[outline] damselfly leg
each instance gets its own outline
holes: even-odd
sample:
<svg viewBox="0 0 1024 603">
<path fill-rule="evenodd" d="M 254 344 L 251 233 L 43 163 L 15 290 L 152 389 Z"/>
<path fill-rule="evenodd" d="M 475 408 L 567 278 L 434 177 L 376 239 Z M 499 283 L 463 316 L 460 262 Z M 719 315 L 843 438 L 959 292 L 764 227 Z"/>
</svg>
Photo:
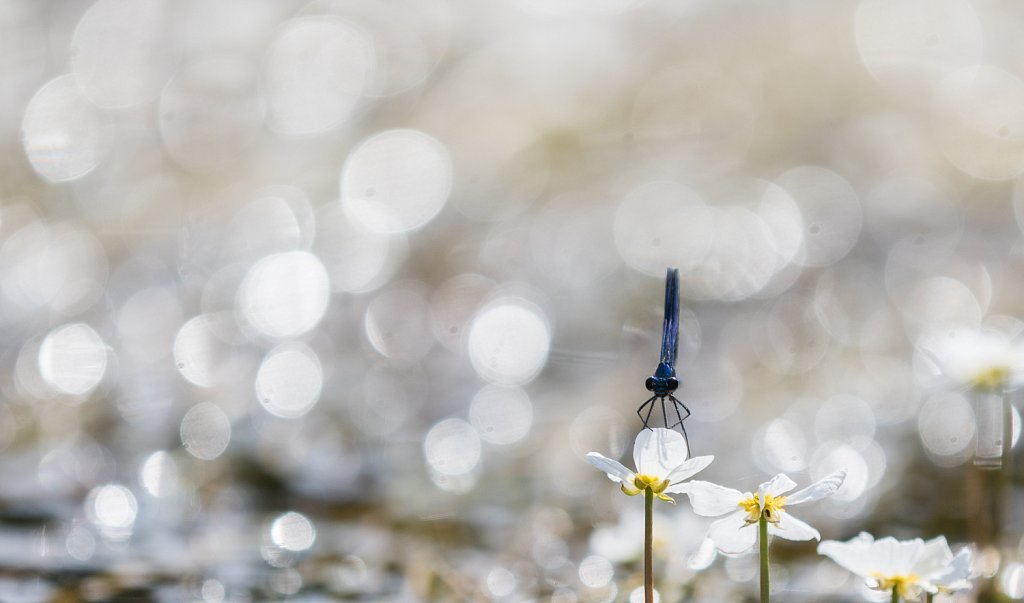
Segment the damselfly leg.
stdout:
<svg viewBox="0 0 1024 603">
<path fill-rule="evenodd" d="M 678 426 L 682 429 L 684 435 L 686 435 L 684 422 L 691 414 L 690 410 L 680 401 L 671 394 L 653 396 L 644 402 L 637 410 L 638 417 L 643 421 L 644 428 L 651 429 L 655 427 L 661 427 L 672 429 Z M 651 418 L 655 408 L 659 403 L 661 408 L 661 421 L 659 425 L 655 414 L 654 425 Z"/>
</svg>

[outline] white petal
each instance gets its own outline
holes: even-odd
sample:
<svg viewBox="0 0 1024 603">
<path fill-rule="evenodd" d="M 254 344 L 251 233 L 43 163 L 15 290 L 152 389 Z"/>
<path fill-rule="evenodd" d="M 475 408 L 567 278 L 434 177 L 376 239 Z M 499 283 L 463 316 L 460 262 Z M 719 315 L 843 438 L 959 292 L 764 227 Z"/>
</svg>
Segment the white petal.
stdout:
<svg viewBox="0 0 1024 603">
<path fill-rule="evenodd" d="M 878 567 L 870 552 L 874 541 L 865 532 L 847 542 L 828 540 L 821 542 L 817 548 L 819 554 L 829 557 L 840 566 L 857 575 L 865 578 L 869 577 Z"/>
<path fill-rule="evenodd" d="M 678 432 L 662 428 L 643 429 L 637 436 L 634 447 L 634 459 L 637 469 L 637 473 L 653 476 L 663 479 L 668 476 L 672 469 L 683 463 L 688 457 L 687 445 L 684 437 Z"/>
<path fill-rule="evenodd" d="M 899 574 L 913 574 L 924 550 L 924 540 L 917 538 L 910 541 L 900 541 L 894 558 L 896 567 L 900 570 Z M 926 565 L 931 565 L 931 563 L 926 563 Z"/>
<path fill-rule="evenodd" d="M 796 487 L 798 483 L 787 477 L 784 473 L 780 473 L 769 480 L 758 486 L 758 493 L 761 494 L 761 501 L 764 502 L 764 494 L 771 494 L 771 496 L 776 497 Z"/>
<path fill-rule="evenodd" d="M 714 456 L 702 456 L 689 459 L 671 471 L 667 477 L 670 482 L 667 492 L 680 492 L 683 490 L 672 489 L 682 484 L 682 482 L 696 474 L 705 468 L 714 460 Z"/>
<path fill-rule="evenodd" d="M 707 534 L 712 540 L 717 548 L 724 553 L 731 554 L 739 554 L 751 548 L 757 542 L 757 524 L 747 524 L 745 520 L 746 515 L 745 511 L 739 511 L 712 523 Z"/>
<path fill-rule="evenodd" d="M 921 576 L 928 576 L 940 572 L 949 565 L 953 558 L 953 554 L 944 536 L 940 536 L 925 542 L 913 567 L 915 573 Z"/>
<path fill-rule="evenodd" d="M 933 585 L 941 588 L 947 591 L 952 591 L 965 590 L 971 588 L 969 580 L 971 576 L 972 552 L 970 548 L 965 547 L 959 551 L 942 571 L 930 577 L 928 581 Z"/>
<path fill-rule="evenodd" d="M 875 541 L 870 548 L 870 554 L 878 565 L 877 571 L 886 575 L 906 575 L 914 573 L 915 563 L 919 558 L 924 542 L 919 538 L 908 541 L 898 541 L 891 537 L 887 537 Z"/>
<path fill-rule="evenodd" d="M 621 482 L 632 482 L 636 475 L 616 460 L 610 459 L 596 452 L 591 452 L 586 455 L 586 460 L 595 467 L 605 472 L 612 481 Z"/>
<path fill-rule="evenodd" d="M 708 517 L 715 517 L 738 510 L 739 503 L 744 499 L 744 495 L 739 491 L 708 482 L 694 480 L 684 483 L 682 491 L 686 493 L 696 514 Z"/>
<path fill-rule="evenodd" d="M 846 476 L 846 470 L 841 470 L 829 475 L 815 483 L 787 497 L 786 504 L 789 505 L 815 501 L 834 494 L 841 486 Z"/>
<path fill-rule="evenodd" d="M 782 511 L 779 515 L 779 520 L 778 524 L 768 524 L 769 532 L 782 538 L 795 541 L 820 540 L 820 535 L 818 531 L 808 524 L 794 517 L 786 511 Z"/>
<path fill-rule="evenodd" d="M 925 358 L 926 360 L 930 361 L 938 372 L 937 379 L 941 379 L 944 384 L 952 383 L 953 379 L 949 377 L 953 372 L 949 366 L 937 354 L 923 346 L 918 348 L 918 349 Z"/>
</svg>

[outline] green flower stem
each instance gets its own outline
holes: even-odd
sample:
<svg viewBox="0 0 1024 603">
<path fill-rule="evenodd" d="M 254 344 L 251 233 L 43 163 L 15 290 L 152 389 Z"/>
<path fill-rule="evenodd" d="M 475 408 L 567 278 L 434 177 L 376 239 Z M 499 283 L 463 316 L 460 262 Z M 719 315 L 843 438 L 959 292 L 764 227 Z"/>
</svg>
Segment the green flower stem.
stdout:
<svg viewBox="0 0 1024 603">
<path fill-rule="evenodd" d="M 766 518 L 762 512 L 758 522 L 759 530 L 760 571 L 760 597 L 761 603 L 768 603 L 770 599 L 769 557 L 768 542 L 768 523 Z"/>
<path fill-rule="evenodd" d="M 893 586 L 892 590 L 891 603 L 898 603 L 899 601 L 899 597 L 898 586 Z"/>
<path fill-rule="evenodd" d="M 645 533 L 644 556 L 644 577 L 645 603 L 654 603 L 653 568 L 653 510 L 654 492 L 649 486 L 645 490 Z"/>
<path fill-rule="evenodd" d="M 926 593 L 926 603 L 932 603 L 935 595 L 932 593 Z"/>
</svg>

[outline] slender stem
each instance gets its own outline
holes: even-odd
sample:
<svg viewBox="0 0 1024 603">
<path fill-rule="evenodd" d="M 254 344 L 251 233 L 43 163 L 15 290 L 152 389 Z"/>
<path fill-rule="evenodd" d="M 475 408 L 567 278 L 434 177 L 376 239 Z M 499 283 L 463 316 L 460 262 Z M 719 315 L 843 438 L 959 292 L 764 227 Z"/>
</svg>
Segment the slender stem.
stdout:
<svg viewBox="0 0 1024 603">
<path fill-rule="evenodd" d="M 648 486 L 645 491 L 645 533 L 644 556 L 644 575 L 645 603 L 654 603 L 653 566 L 653 511 L 654 491 Z"/>
<path fill-rule="evenodd" d="M 899 596 L 898 585 L 894 585 L 892 589 L 891 603 L 898 603 L 899 601 Z"/>
<path fill-rule="evenodd" d="M 1004 390 L 1001 399 L 1002 423 L 1003 431 L 1001 439 L 1002 448 L 1000 452 L 1001 458 L 1001 463 L 998 484 L 996 505 L 997 511 L 996 515 L 997 519 L 994 528 L 997 535 L 996 540 L 1003 532 L 1004 525 L 1013 508 L 1012 499 L 1014 490 L 1013 485 L 1013 451 L 1012 447 L 1013 431 L 1013 419 L 1012 406 L 1009 393 Z"/>
<path fill-rule="evenodd" d="M 770 599 L 769 557 L 768 540 L 768 524 L 763 512 L 758 521 L 759 531 L 760 571 L 760 597 L 761 603 L 768 603 Z"/>
<path fill-rule="evenodd" d="M 934 596 L 936 596 L 932 593 L 928 592 L 927 594 L 926 592 L 926 603 L 932 603 L 934 600 Z"/>
</svg>

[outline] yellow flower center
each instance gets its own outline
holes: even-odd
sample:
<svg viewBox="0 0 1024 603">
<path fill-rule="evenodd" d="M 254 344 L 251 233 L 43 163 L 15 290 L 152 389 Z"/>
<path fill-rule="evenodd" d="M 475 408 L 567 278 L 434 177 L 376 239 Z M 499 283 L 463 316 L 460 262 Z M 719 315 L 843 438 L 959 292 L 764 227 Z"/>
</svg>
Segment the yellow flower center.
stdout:
<svg viewBox="0 0 1024 603">
<path fill-rule="evenodd" d="M 649 488 L 659 499 L 674 503 L 672 498 L 664 494 L 665 489 L 669 486 L 670 480 L 664 480 L 658 477 L 645 474 L 636 474 L 632 483 L 622 482 L 620 488 L 626 495 L 633 496 L 639 494 Z"/>
<path fill-rule="evenodd" d="M 872 576 L 876 581 L 875 589 L 890 592 L 895 588 L 899 596 L 904 599 L 912 598 L 916 595 L 915 588 L 918 584 L 919 578 L 916 574 L 885 576 L 876 572 Z"/>
<path fill-rule="evenodd" d="M 1007 366 L 993 366 L 975 375 L 971 380 L 971 384 L 975 389 L 993 392 L 1001 390 L 1010 372 Z"/>
<path fill-rule="evenodd" d="M 783 496 L 774 496 L 766 493 L 763 513 L 767 521 L 776 524 L 778 523 L 780 515 L 784 508 L 787 497 Z M 750 497 L 740 502 L 739 505 L 747 514 L 746 522 L 749 524 L 758 522 L 762 512 L 759 498 L 759 494 L 755 493 Z"/>
</svg>

